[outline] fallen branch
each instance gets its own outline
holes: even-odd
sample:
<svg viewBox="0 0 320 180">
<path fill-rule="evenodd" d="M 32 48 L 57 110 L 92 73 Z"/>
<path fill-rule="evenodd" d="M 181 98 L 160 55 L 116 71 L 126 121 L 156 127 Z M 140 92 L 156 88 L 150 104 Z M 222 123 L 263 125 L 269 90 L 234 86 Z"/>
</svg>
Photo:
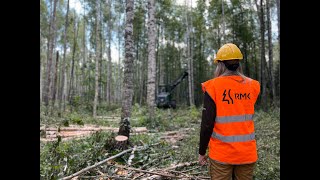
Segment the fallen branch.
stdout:
<svg viewBox="0 0 320 180">
<path fill-rule="evenodd" d="M 115 180 L 130 180 L 132 179 L 121 177 L 116 176 L 102 175 L 98 175 L 96 176 L 78 176 L 82 179 L 95 179 L 101 177 L 107 177 L 111 178 Z"/>
<path fill-rule="evenodd" d="M 63 180 L 67 180 L 79 175 L 89 170 L 105 163 L 108 161 L 120 156 L 135 149 L 136 151 L 148 149 L 149 147 L 158 145 L 159 144 L 161 143 L 154 143 L 156 144 L 152 144 L 148 146 L 140 146 L 128 149 L 117 154 L 106 159 L 95 164 L 91 166 L 89 166 L 69 176 L 62 178 L 60 179 Z"/>
<path fill-rule="evenodd" d="M 63 178 L 60 180 L 67 180 L 79 175 L 89 170 L 105 163 L 110 160 L 120 156 L 124 154 L 133 150 L 135 148 L 130 148 L 132 149 L 128 149 L 124 151 L 122 151 L 122 152 L 108 158 L 93 165 L 87 167 L 69 176 Z"/>
<path fill-rule="evenodd" d="M 180 163 L 176 165 L 163 169 L 157 169 L 157 171 L 165 172 L 168 171 L 172 171 L 174 169 L 181 167 L 189 166 L 194 165 L 198 163 L 198 161 L 192 161 L 194 162 L 190 162 Z M 155 175 L 150 179 L 160 179 L 158 178 L 162 175 L 159 176 Z M 190 178 L 189 174 L 188 176 L 184 177 L 184 178 L 188 177 Z M 200 177 L 192 177 L 196 179 Z M 147 178 L 142 179 L 145 180 L 149 178 Z M 180 172 L 179 172 L 180 174 L 182 173 Z M 184 174 L 183 171 L 182 174 Z M 177 170 L 176 172 L 178 172 Z"/>
<path fill-rule="evenodd" d="M 167 156 L 157 158 L 153 160 L 152 161 L 145 164 L 140 168 L 143 169 L 149 165 L 157 161 L 159 161 L 163 159 L 165 159 L 171 156 L 169 155 L 165 155 Z"/>
<path fill-rule="evenodd" d="M 142 180 L 158 180 L 162 179 L 161 176 L 157 175 L 153 175 L 145 178 L 140 179 Z"/>
<path fill-rule="evenodd" d="M 170 138 L 180 139 L 180 140 L 184 138 L 186 135 L 181 135 L 183 134 L 179 135 L 174 135 L 170 136 L 172 135 L 166 136 L 161 136 L 160 139 L 172 139 Z"/>
<path fill-rule="evenodd" d="M 133 178 L 133 180 L 138 178 L 144 175 L 146 173 L 142 173 L 137 176 Z"/>
<path fill-rule="evenodd" d="M 196 172 L 194 173 L 189 174 L 191 175 L 195 175 L 203 173 L 201 172 Z"/>
<path fill-rule="evenodd" d="M 198 176 L 197 177 L 197 178 L 206 179 L 212 179 L 210 177 Z"/>
<path fill-rule="evenodd" d="M 185 176 L 189 178 L 190 178 L 190 175 L 180 172 L 179 171 L 169 170 L 171 172 L 180 174 Z"/>
<path fill-rule="evenodd" d="M 164 171 L 173 170 L 177 168 L 188 166 L 194 165 L 198 163 L 198 161 L 192 161 L 194 162 L 190 162 L 180 163 L 171 167 L 169 167 L 162 170 Z"/>
<path fill-rule="evenodd" d="M 187 172 L 200 168 L 202 166 L 198 166 L 194 168 L 192 168 L 184 171 L 180 171 L 183 173 Z"/>
<path fill-rule="evenodd" d="M 176 176 L 162 173 L 154 172 L 149 171 L 145 170 L 138 169 L 124 166 L 120 165 L 115 165 L 117 164 L 113 165 L 120 168 L 129 169 L 127 170 L 132 170 L 145 173 L 158 175 L 166 177 L 177 178 L 185 178 L 181 176 Z"/>
</svg>

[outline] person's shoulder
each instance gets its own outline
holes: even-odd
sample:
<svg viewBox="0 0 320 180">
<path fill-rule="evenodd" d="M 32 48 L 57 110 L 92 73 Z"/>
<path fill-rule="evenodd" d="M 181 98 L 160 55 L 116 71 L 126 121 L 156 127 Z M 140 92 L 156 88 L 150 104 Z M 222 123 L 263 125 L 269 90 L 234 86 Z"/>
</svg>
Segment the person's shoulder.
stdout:
<svg viewBox="0 0 320 180">
<path fill-rule="evenodd" d="M 250 79 L 248 80 L 252 82 L 252 84 L 259 85 L 260 87 L 260 82 L 252 78 L 248 77 L 246 78 Z"/>
<path fill-rule="evenodd" d="M 201 83 L 201 84 L 206 85 L 213 83 L 216 79 L 217 78 L 214 78 L 210 79 Z"/>
<path fill-rule="evenodd" d="M 210 79 L 202 83 L 201 82 L 203 92 L 207 91 L 206 90 L 206 89 L 210 89 L 213 88 L 214 84 L 215 84 L 216 78 L 211 78 L 213 79 Z"/>
</svg>

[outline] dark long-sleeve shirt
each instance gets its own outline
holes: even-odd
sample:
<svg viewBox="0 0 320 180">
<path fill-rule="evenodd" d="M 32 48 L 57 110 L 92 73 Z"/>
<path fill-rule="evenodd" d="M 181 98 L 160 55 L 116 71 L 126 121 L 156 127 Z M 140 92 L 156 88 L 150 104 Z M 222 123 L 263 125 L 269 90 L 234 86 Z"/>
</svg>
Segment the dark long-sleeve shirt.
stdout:
<svg viewBox="0 0 320 180">
<path fill-rule="evenodd" d="M 215 118 L 216 116 L 216 107 L 215 103 L 212 98 L 211 98 L 207 92 L 205 92 L 204 95 L 204 100 L 202 113 L 202 117 L 200 133 L 199 153 L 200 155 L 204 155 L 206 154 L 206 150 L 208 146 L 209 141 L 213 130 Z"/>
</svg>

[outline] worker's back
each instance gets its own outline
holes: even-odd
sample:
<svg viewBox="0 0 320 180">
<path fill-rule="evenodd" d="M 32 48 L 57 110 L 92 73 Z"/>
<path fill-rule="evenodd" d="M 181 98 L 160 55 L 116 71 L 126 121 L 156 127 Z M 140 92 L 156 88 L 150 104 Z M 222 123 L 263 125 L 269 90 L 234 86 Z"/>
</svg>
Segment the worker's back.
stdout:
<svg viewBox="0 0 320 180">
<path fill-rule="evenodd" d="M 203 90 L 207 92 L 214 101 L 216 105 L 216 117 L 212 137 L 209 143 L 209 148 L 214 148 L 209 153 L 210 158 L 221 162 L 233 164 L 238 164 L 254 162 L 257 160 L 256 143 L 254 137 L 254 125 L 253 121 L 254 109 L 254 105 L 260 91 L 260 85 L 258 81 L 245 77 L 233 75 L 231 76 L 220 76 L 202 83 Z"/>
</svg>

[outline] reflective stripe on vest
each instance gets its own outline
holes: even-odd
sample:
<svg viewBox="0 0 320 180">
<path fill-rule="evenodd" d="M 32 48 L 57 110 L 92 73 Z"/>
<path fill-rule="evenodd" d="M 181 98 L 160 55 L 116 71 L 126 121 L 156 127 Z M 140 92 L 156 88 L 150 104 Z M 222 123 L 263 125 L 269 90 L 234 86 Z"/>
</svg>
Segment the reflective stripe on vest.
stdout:
<svg viewBox="0 0 320 180">
<path fill-rule="evenodd" d="M 215 121 L 218 123 L 224 123 L 237 122 L 241 122 L 249 120 L 252 120 L 253 118 L 253 114 L 246 114 L 244 115 L 227 116 L 220 116 L 216 117 Z"/>
<path fill-rule="evenodd" d="M 242 135 L 228 136 L 224 136 L 217 133 L 213 131 L 212 135 L 210 136 L 212 137 L 220 140 L 221 141 L 230 143 L 228 142 L 244 142 L 248 141 L 256 139 L 255 138 L 255 133 L 248 134 L 246 135 Z"/>
</svg>

